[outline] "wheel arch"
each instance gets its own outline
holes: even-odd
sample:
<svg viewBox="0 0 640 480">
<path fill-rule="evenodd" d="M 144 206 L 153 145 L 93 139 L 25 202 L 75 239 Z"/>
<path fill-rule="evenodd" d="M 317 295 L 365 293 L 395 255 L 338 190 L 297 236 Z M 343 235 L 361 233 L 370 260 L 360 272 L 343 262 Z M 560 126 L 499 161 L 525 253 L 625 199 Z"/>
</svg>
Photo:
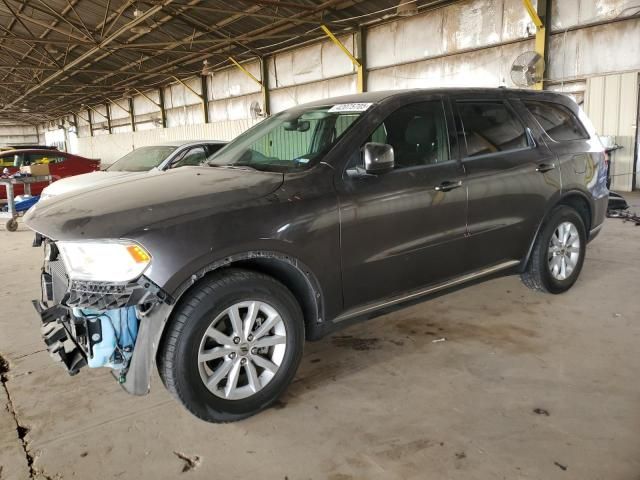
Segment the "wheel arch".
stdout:
<svg viewBox="0 0 640 480">
<path fill-rule="evenodd" d="M 582 219 L 584 223 L 586 232 L 588 237 L 591 226 L 593 210 L 592 206 L 587 195 L 579 190 L 571 190 L 566 192 L 556 201 L 551 204 L 537 227 L 534 235 L 530 243 L 526 256 L 521 263 L 520 270 L 524 271 L 529 263 L 535 243 L 543 227 L 551 213 L 555 208 L 561 205 L 569 206 L 575 209 Z"/>
<path fill-rule="evenodd" d="M 167 325 L 172 321 L 173 314 L 180 304 L 186 293 L 195 288 L 209 275 L 222 272 L 229 268 L 237 268 L 261 273 L 269 276 L 277 280 L 289 289 L 300 305 L 303 314 L 306 338 L 312 340 L 319 337 L 324 318 L 324 299 L 320 284 L 310 268 L 294 256 L 274 251 L 260 250 L 254 250 L 232 255 L 223 259 L 210 263 L 193 274 L 177 288 L 173 295 L 174 303 L 171 313 L 164 326 L 160 339 L 160 345 Z"/>
</svg>

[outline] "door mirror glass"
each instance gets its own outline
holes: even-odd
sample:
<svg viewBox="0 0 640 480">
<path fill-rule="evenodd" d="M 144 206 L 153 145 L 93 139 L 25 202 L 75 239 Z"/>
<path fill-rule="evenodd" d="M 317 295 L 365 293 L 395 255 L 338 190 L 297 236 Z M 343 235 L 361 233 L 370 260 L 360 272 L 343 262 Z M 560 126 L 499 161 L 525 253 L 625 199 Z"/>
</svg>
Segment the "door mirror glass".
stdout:
<svg viewBox="0 0 640 480">
<path fill-rule="evenodd" d="M 392 146 L 388 144 L 369 142 L 364 145 L 363 150 L 363 156 L 364 166 L 366 173 L 375 174 L 385 173 L 393 170 L 395 165 L 394 154 L 394 150 Z"/>
</svg>

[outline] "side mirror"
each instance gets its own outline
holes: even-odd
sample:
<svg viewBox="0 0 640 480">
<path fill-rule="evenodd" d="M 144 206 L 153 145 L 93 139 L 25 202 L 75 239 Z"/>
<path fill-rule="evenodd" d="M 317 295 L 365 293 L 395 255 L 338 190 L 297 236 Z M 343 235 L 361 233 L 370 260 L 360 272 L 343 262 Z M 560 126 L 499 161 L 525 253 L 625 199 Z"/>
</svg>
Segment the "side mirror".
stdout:
<svg viewBox="0 0 640 480">
<path fill-rule="evenodd" d="M 364 170 L 369 174 L 380 174 L 389 172 L 393 170 L 395 165 L 394 154 L 394 150 L 392 146 L 388 144 L 369 142 L 364 145 L 363 150 Z"/>
</svg>

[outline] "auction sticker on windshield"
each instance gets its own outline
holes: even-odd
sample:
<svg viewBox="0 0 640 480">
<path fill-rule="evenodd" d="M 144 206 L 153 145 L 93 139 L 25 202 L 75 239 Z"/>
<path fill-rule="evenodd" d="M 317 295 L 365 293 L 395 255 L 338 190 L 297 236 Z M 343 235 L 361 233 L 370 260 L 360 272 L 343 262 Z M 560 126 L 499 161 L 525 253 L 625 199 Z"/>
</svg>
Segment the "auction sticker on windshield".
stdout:
<svg viewBox="0 0 640 480">
<path fill-rule="evenodd" d="M 336 104 L 327 111 L 331 113 L 338 112 L 361 112 L 365 111 L 372 106 L 372 103 L 349 103 L 345 104 Z"/>
</svg>

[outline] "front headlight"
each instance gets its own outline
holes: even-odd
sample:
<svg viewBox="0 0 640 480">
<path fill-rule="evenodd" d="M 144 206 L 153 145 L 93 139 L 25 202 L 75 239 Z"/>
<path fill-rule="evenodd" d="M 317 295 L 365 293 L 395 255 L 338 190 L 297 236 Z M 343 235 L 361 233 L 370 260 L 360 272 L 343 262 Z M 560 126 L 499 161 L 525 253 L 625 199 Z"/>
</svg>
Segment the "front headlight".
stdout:
<svg viewBox="0 0 640 480">
<path fill-rule="evenodd" d="M 138 278 L 147 268 L 151 262 L 151 255 L 142 247 L 133 241 L 109 240 L 99 240 L 95 241 L 61 241 L 56 243 L 61 255 L 70 279 L 75 280 L 82 280 L 112 282 L 126 282 Z"/>
</svg>

